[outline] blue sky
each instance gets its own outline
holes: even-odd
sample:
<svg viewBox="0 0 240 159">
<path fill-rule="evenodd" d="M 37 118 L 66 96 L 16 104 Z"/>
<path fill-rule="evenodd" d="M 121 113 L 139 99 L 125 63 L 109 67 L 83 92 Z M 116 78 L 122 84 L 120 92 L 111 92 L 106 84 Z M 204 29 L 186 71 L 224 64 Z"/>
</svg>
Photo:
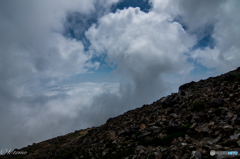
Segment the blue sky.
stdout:
<svg viewBox="0 0 240 159">
<path fill-rule="evenodd" d="M 239 67 L 240 55 L 240 37 L 239 0 L 228 1 L 220 0 L 213 1 L 203 0 L 100 0 L 62 1 L 54 0 L 32 1 L 24 0 L 20 1 L 2 0 L 0 4 L 0 116 L 1 133 L 0 149 L 20 148 L 27 145 L 80 129 L 104 124 L 108 118 L 119 115 L 131 109 L 140 107 L 144 104 L 149 104 L 171 93 L 178 91 L 178 87 L 187 82 L 196 81 L 221 74 Z"/>
</svg>

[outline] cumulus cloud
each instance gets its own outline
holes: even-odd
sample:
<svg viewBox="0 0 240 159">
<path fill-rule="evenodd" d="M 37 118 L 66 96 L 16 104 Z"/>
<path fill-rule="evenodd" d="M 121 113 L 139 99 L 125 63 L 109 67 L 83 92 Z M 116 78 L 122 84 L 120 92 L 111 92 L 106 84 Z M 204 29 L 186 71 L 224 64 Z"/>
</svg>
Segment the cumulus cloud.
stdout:
<svg viewBox="0 0 240 159">
<path fill-rule="evenodd" d="M 173 22 L 170 17 L 152 12 L 147 13 L 143 12 L 138 8 L 127 8 L 129 9 L 120 10 L 115 13 L 111 13 L 103 17 L 99 21 L 99 26 L 92 26 L 85 35 L 90 39 L 93 49 L 99 53 L 107 52 L 107 57 L 106 61 L 110 64 L 115 64 L 118 66 L 116 71 L 118 74 L 122 74 L 124 79 L 129 78 L 134 84 L 136 89 L 145 85 L 151 90 L 157 89 L 157 83 L 161 83 L 160 76 L 164 73 L 180 73 L 184 74 L 189 72 L 194 67 L 187 62 L 187 56 L 185 53 L 189 51 L 189 48 L 193 46 L 195 42 L 194 36 L 187 34 L 179 23 Z"/>
<path fill-rule="evenodd" d="M 166 14 L 176 18 L 181 18 L 182 22 L 186 24 L 191 31 L 195 31 L 195 29 L 201 29 L 204 25 L 213 23 L 218 17 L 218 12 L 220 11 L 220 7 L 223 5 L 225 1 L 221 0 L 210 0 L 212 1 L 204 0 L 200 1 L 196 0 L 181 0 L 177 1 L 171 0 L 150 0 L 150 1 L 153 5 L 153 11 L 162 14 Z"/>
<path fill-rule="evenodd" d="M 215 44 L 214 48 L 207 47 L 203 49 L 198 49 L 193 52 L 192 56 L 198 62 L 207 67 L 212 68 L 216 68 L 217 71 L 221 72 L 225 72 L 240 66 L 239 65 L 240 56 L 239 52 L 240 48 L 240 34 L 239 29 L 240 21 L 238 17 L 236 16 L 240 14 L 239 8 L 235 7 L 240 5 L 239 1 L 218 1 L 216 6 L 212 7 L 212 14 L 207 13 L 202 15 L 206 15 L 210 19 L 211 15 L 212 16 L 211 20 L 214 21 L 214 29 L 212 34 L 212 38 L 214 39 Z M 211 8 L 207 9 L 210 10 Z"/>
<path fill-rule="evenodd" d="M 8 1 L 1 1 L 0 18 L 1 23 L 0 30 L 0 48 L 1 56 L 0 54 L 1 90 L 3 95 L 9 94 L 14 97 L 19 97 L 19 94 L 24 95 L 29 89 L 34 90 L 38 88 L 41 83 L 40 79 L 53 78 L 66 78 L 74 74 L 86 72 L 87 67 L 97 67 L 98 63 L 90 63 L 91 55 L 85 53 L 84 48 L 82 43 L 73 39 L 67 39 L 60 34 L 62 28 L 62 24 L 67 12 L 75 9 L 79 6 L 83 8 L 82 12 L 90 11 L 92 7 L 90 2 L 86 2 L 71 4 L 63 2 L 58 2 L 59 6 L 57 8 L 52 1 L 43 1 L 39 2 L 23 1 L 14 2 Z M 86 11 L 85 8 L 89 8 Z"/>
<path fill-rule="evenodd" d="M 215 68 L 217 72 L 225 72 L 235 68 L 239 66 L 238 61 L 240 60 L 239 51 L 240 45 L 239 26 L 240 22 L 238 17 L 239 13 L 238 5 L 239 7 L 239 1 L 235 0 L 231 1 L 215 0 L 210 1 L 204 0 L 200 1 L 194 0 L 182 0 L 178 1 L 168 0 L 150 0 L 153 5 L 153 11 L 163 14 L 167 14 L 172 16 L 179 20 L 183 24 L 187 27 L 187 32 L 191 34 L 195 34 L 199 40 L 204 36 L 204 32 L 209 26 L 213 27 L 213 32 L 209 35 L 214 41 L 214 49 L 209 46 L 205 48 L 200 48 L 192 52 L 191 57 L 196 60 L 200 64 L 209 68 Z"/>
</svg>

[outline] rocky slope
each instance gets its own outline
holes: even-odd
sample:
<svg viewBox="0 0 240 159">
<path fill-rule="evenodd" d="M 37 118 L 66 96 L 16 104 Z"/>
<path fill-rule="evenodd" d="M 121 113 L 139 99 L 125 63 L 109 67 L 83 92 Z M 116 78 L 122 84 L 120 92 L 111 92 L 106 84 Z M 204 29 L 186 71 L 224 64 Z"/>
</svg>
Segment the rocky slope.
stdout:
<svg viewBox="0 0 240 159">
<path fill-rule="evenodd" d="M 226 158 L 226 156 L 210 156 L 210 150 L 221 151 L 236 150 L 240 153 L 240 82 L 240 67 L 235 70 L 219 76 L 185 84 L 179 87 L 179 92 L 164 97 L 149 105 L 145 105 L 134 110 L 131 110 L 117 117 L 108 119 L 104 125 L 74 132 L 22 148 L 14 151 L 27 151 L 26 155 L 13 155 L 8 154 L 0 157 L 5 158 L 32 158 L 79 159 L 96 159 L 100 158 L 109 159 L 152 159 L 156 158 L 167 159 L 179 159 L 184 158 L 188 159 L 193 157 L 200 158 Z M 240 158 L 238 154 L 235 158 Z"/>
</svg>

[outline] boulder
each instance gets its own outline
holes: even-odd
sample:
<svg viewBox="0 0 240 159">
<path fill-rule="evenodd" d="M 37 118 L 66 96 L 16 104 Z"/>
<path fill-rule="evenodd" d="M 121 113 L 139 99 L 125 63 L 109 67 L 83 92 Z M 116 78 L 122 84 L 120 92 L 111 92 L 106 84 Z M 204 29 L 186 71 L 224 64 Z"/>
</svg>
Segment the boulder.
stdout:
<svg viewBox="0 0 240 159">
<path fill-rule="evenodd" d="M 211 106 L 215 108 L 222 107 L 224 103 L 224 99 L 222 98 L 218 98 L 213 100 L 212 99 Z"/>
</svg>

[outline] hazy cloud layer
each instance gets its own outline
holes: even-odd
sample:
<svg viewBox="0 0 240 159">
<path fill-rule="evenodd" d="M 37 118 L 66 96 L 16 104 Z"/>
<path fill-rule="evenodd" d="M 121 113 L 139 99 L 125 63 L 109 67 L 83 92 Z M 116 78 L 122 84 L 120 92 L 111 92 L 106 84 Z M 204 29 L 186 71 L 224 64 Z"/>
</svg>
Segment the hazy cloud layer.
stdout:
<svg viewBox="0 0 240 159">
<path fill-rule="evenodd" d="M 91 98 L 95 95 L 107 90 L 98 84 L 89 85 L 83 84 L 75 87 L 82 89 L 80 92 L 69 94 L 69 92 L 75 90 L 72 86 L 70 90 L 57 90 L 53 96 L 48 90 L 53 86 L 58 86 L 58 83 L 74 75 L 81 74 L 87 72 L 89 68 L 98 69 L 99 62 L 91 62 L 92 55 L 88 52 L 84 52 L 84 46 L 82 42 L 75 39 L 67 38 L 62 35 L 66 18 L 69 13 L 76 12 L 80 14 L 88 15 L 95 12 L 96 7 L 101 8 L 111 7 L 111 4 L 117 2 L 116 0 L 111 1 L 107 1 L 102 0 L 98 6 L 95 0 L 77 1 L 73 0 L 68 2 L 64 1 L 6 1 L 0 1 L 0 75 L 0 97 L 1 101 L 0 105 L 1 131 L 0 148 L 12 148 L 25 146 L 27 144 L 45 139 L 68 132 L 75 127 L 75 129 L 87 126 L 86 122 L 79 122 L 77 126 L 71 126 L 76 117 L 78 112 L 91 103 Z M 59 88 L 65 87 L 60 85 Z"/>
<path fill-rule="evenodd" d="M 240 23 L 239 16 L 239 1 L 177 0 L 150 0 L 152 8 L 146 13 L 137 8 L 130 7 L 110 14 L 111 6 L 116 4 L 119 0 L 83 0 L 61 1 L 55 0 L 47 1 L 12 1 L 2 0 L 0 4 L 0 113 L 0 129 L 1 133 L 0 148 L 20 148 L 29 144 L 67 133 L 79 129 L 102 124 L 109 118 L 120 114 L 126 111 L 154 101 L 172 92 L 176 92 L 179 85 L 202 77 L 206 77 L 206 73 L 196 77 L 191 74 L 197 71 L 199 65 L 215 69 L 214 75 L 239 67 L 240 55 L 240 33 L 239 29 Z M 93 83 L 89 82 L 70 84 L 63 83 L 77 75 L 97 71 L 101 64 L 100 57 L 105 57 L 105 64 L 118 68 L 112 72 L 111 77 L 117 79 L 118 83 L 99 82 Z M 198 46 L 199 41 L 203 38 L 209 27 L 213 29 L 207 33 L 215 43 L 202 47 Z"/>
</svg>

